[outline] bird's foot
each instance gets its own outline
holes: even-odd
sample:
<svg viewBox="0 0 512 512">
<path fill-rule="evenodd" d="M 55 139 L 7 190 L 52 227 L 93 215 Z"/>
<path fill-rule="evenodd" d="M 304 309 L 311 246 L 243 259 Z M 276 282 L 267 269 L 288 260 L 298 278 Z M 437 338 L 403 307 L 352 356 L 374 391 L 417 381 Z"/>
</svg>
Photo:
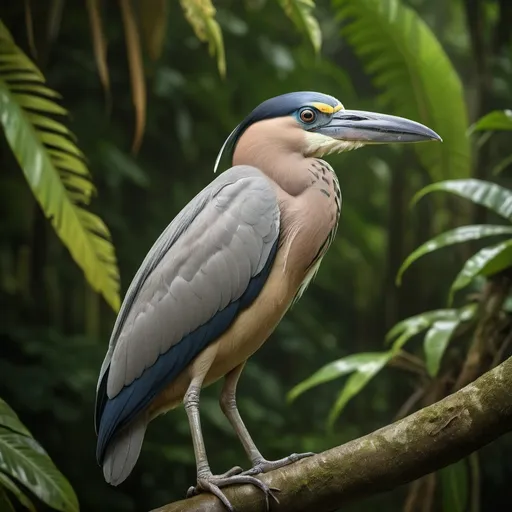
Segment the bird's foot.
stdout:
<svg viewBox="0 0 512 512">
<path fill-rule="evenodd" d="M 250 469 L 241 473 L 242 476 L 249 475 L 255 475 L 268 472 L 288 465 L 298 461 L 305 458 L 315 455 L 315 453 L 311 452 L 304 453 L 299 453 L 301 454 L 294 453 L 288 456 L 278 460 L 273 461 L 269 461 L 265 459 L 260 460 L 255 462 L 254 466 Z"/>
<path fill-rule="evenodd" d="M 187 498 L 194 496 L 202 492 L 209 492 L 215 495 L 224 505 L 229 512 L 235 512 L 233 507 L 221 489 L 231 485 L 237 485 L 250 484 L 259 488 L 265 494 L 266 510 L 270 510 L 269 496 L 278 503 L 279 502 L 273 491 L 278 492 L 279 489 L 270 487 L 266 484 L 253 476 L 240 474 L 242 469 L 238 467 L 234 467 L 226 473 L 219 475 L 206 474 L 202 476 L 198 476 L 197 485 L 188 489 Z"/>
</svg>

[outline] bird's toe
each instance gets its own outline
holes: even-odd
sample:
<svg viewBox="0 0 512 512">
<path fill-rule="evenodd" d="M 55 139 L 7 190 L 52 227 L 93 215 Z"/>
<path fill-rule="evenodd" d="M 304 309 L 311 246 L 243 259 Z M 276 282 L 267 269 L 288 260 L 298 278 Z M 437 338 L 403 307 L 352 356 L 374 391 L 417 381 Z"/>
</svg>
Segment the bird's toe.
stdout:
<svg viewBox="0 0 512 512">
<path fill-rule="evenodd" d="M 308 457 L 315 455 L 315 453 L 311 452 L 307 452 L 305 453 L 294 453 L 288 456 L 278 460 L 273 461 L 269 461 L 265 459 L 257 462 L 252 468 L 248 470 L 243 472 L 242 475 L 255 475 L 268 472 L 288 465 Z"/>
</svg>

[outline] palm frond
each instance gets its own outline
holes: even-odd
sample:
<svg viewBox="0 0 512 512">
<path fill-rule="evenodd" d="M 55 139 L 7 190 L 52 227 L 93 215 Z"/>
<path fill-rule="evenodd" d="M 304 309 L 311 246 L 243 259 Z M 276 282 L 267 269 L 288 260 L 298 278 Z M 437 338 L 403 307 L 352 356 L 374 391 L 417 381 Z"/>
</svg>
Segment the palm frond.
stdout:
<svg viewBox="0 0 512 512">
<path fill-rule="evenodd" d="M 56 232 L 84 273 L 92 288 L 101 293 L 116 311 L 119 306 L 119 275 L 116 258 L 109 231 L 101 219 L 84 208 L 88 204 L 95 189 L 83 155 L 75 144 L 73 134 L 61 123 L 49 115 L 65 116 L 66 110 L 54 101 L 57 94 L 46 86 L 43 75 L 15 43 L 6 27 L 0 22 L 0 121 L 8 143 L 45 215 L 49 218 Z"/>
<path fill-rule="evenodd" d="M 470 172 L 470 149 L 466 132 L 468 124 L 467 114 L 461 82 L 447 55 L 431 30 L 415 11 L 398 0 L 334 0 L 341 18 L 348 21 L 343 33 L 365 65 L 367 71 L 373 76 L 375 85 L 382 91 L 380 100 L 398 115 L 411 118 L 425 124 L 436 131 L 444 140 L 443 144 L 414 145 L 420 159 L 434 181 L 454 177 L 467 177 Z"/>
</svg>

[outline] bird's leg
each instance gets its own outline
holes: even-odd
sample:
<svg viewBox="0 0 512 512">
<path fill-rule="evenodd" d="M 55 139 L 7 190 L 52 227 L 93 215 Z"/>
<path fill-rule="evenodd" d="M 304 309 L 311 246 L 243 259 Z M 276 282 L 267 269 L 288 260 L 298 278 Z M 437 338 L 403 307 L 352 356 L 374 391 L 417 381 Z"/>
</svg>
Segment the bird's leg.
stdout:
<svg viewBox="0 0 512 512">
<path fill-rule="evenodd" d="M 229 512 L 234 512 L 233 507 L 220 488 L 237 484 L 253 484 L 264 492 L 266 500 L 267 510 L 269 509 L 269 495 L 275 498 L 270 488 L 263 482 L 252 476 L 237 474 L 242 470 L 239 468 L 234 468 L 226 473 L 221 475 L 213 475 L 210 468 L 206 453 L 204 441 L 201 428 L 199 412 L 199 404 L 200 392 L 203 378 L 195 378 L 192 381 L 184 397 L 184 404 L 188 418 L 191 432 L 196 462 L 197 474 L 197 486 L 189 488 L 187 494 L 187 498 L 196 494 L 202 491 L 206 491 L 210 492 L 219 498 Z"/>
<path fill-rule="evenodd" d="M 239 413 L 236 402 L 236 389 L 239 378 L 245 363 L 243 363 L 226 375 L 224 384 L 221 395 L 220 402 L 221 408 L 227 418 L 235 431 L 241 442 L 247 455 L 251 461 L 253 468 L 242 473 L 242 475 L 254 475 L 280 468 L 307 457 L 315 454 L 311 452 L 297 454 L 295 453 L 281 459 L 273 461 L 269 461 L 264 458 L 256 446 L 249 433 Z"/>
</svg>

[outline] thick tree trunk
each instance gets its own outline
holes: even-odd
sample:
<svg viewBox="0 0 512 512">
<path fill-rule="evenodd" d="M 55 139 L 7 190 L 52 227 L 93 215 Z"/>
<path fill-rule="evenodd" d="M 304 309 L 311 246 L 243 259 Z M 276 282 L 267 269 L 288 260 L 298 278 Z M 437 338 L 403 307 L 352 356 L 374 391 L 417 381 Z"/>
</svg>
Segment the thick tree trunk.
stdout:
<svg viewBox="0 0 512 512">
<path fill-rule="evenodd" d="M 364 498 L 377 493 L 389 490 L 423 476 L 463 458 L 512 429 L 512 357 L 466 387 L 440 401 L 380 430 L 284 468 L 260 476 L 269 486 L 279 488 L 279 505 L 272 503 L 271 511 L 288 512 L 314 511 L 319 512 L 335 511 L 348 502 Z M 263 497 L 260 491 L 246 484 L 225 489 L 226 495 L 231 501 L 237 512 L 262 512 L 265 508 Z M 211 495 L 203 494 L 193 498 L 172 503 L 153 512 L 226 512 L 219 500 Z"/>
</svg>

